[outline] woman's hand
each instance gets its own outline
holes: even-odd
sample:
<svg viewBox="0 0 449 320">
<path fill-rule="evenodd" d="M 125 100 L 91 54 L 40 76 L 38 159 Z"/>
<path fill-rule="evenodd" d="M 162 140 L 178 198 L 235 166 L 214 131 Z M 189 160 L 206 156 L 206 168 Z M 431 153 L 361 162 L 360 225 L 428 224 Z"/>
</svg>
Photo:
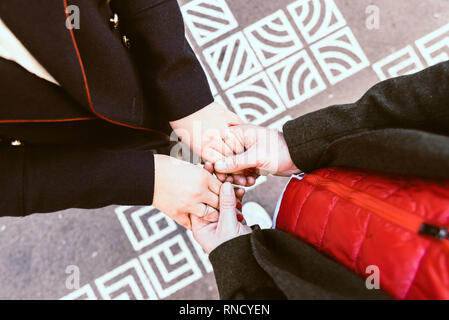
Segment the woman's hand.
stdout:
<svg viewBox="0 0 449 320">
<path fill-rule="evenodd" d="M 226 137 L 226 131 L 228 127 L 244 123 L 236 114 L 230 111 L 226 107 L 214 102 L 200 110 L 186 117 L 179 120 L 170 122 L 171 126 L 184 143 L 185 143 L 196 153 L 206 160 L 214 163 L 226 155 L 242 152 L 244 148 L 235 140 L 230 140 L 231 138 Z"/>
<path fill-rule="evenodd" d="M 285 140 L 282 134 L 276 130 L 247 124 L 233 127 L 229 129 L 236 138 L 245 148 L 245 152 L 227 157 L 221 161 L 216 162 L 214 168 L 216 172 L 223 173 L 232 173 L 251 168 L 255 168 L 262 172 L 283 176 L 287 176 L 301 172 L 295 165 L 292 160 Z"/>
<path fill-rule="evenodd" d="M 227 156 L 240 153 L 244 151 L 244 146 L 232 133 L 229 129 L 233 126 L 243 124 L 243 121 L 234 113 L 230 111 L 225 107 L 215 102 L 186 117 L 179 120 L 170 122 L 171 126 L 184 143 L 187 145 L 204 160 L 213 164 Z M 229 181 L 242 186 L 250 186 L 254 184 L 257 177 L 256 174 L 245 172 L 236 172 L 231 176 L 227 177 L 226 174 L 216 173 L 218 179 L 222 182 Z"/>
<path fill-rule="evenodd" d="M 221 186 L 221 182 L 208 172 L 202 168 L 186 162 L 164 155 L 155 155 L 155 180 L 153 206 L 157 208 L 164 213 L 186 228 L 191 229 L 191 221 L 189 215 L 195 216 L 211 222 L 219 220 L 217 211 L 219 202 L 218 196 Z"/>
<path fill-rule="evenodd" d="M 234 189 L 230 183 L 226 182 L 221 187 L 219 204 L 220 202 L 220 213 L 218 222 L 207 222 L 195 216 L 192 216 L 192 229 L 194 237 L 196 240 L 208 254 L 211 252 L 221 244 L 232 239 L 242 235 L 248 234 L 252 232 L 251 228 L 238 221 L 237 217 L 236 204 L 237 202 Z"/>
</svg>

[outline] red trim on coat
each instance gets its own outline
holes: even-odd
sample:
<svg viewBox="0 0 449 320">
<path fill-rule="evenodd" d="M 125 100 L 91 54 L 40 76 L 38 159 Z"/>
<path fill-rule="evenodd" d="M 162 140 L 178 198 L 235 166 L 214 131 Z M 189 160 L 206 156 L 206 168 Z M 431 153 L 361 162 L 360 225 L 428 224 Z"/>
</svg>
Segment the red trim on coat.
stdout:
<svg viewBox="0 0 449 320">
<path fill-rule="evenodd" d="M 82 121 L 89 120 L 94 120 L 98 118 L 94 117 L 80 117 L 82 118 L 77 118 L 57 119 L 40 119 L 42 120 L 36 119 L 25 119 L 5 120 L 0 120 L 0 123 L 39 123 L 68 122 Z"/>
</svg>

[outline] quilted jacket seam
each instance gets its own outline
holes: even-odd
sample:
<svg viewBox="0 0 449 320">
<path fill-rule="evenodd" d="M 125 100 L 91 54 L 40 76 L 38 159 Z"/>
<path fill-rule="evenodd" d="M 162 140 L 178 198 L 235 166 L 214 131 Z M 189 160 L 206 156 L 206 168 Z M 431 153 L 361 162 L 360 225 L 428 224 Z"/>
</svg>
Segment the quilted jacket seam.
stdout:
<svg viewBox="0 0 449 320">
<path fill-rule="evenodd" d="M 402 298 L 403 299 L 407 299 L 408 296 L 410 292 L 418 274 L 424 260 L 428 253 L 430 245 L 430 243 L 429 243 L 426 248 L 425 251 L 421 257 L 412 279 L 410 282 L 410 284 L 406 291 L 406 292 Z"/>
</svg>

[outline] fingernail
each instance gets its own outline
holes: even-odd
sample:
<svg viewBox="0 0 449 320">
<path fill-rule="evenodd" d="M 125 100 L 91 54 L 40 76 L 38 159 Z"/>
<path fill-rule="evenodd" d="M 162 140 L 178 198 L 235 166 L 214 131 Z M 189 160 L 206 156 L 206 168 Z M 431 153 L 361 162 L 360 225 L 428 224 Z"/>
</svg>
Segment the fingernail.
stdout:
<svg viewBox="0 0 449 320">
<path fill-rule="evenodd" d="M 219 161 L 215 163 L 215 169 L 218 170 L 224 170 L 226 169 L 226 165 L 225 162 L 221 161 Z"/>
<path fill-rule="evenodd" d="M 223 190 L 223 194 L 227 196 L 233 195 L 234 193 L 234 191 L 232 185 L 228 182 L 222 185 Z"/>
<path fill-rule="evenodd" d="M 237 202 L 236 207 L 238 210 L 242 210 L 242 203 L 241 202 Z"/>
<path fill-rule="evenodd" d="M 237 217 L 238 221 L 241 222 L 245 219 L 244 218 L 242 214 L 238 214 Z"/>
</svg>

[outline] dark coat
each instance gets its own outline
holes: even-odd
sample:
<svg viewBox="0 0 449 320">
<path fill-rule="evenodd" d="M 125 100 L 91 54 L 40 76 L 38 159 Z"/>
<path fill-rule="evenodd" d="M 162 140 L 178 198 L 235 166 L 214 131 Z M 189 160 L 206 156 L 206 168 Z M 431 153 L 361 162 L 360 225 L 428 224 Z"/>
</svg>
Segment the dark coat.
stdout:
<svg viewBox="0 0 449 320">
<path fill-rule="evenodd" d="M 332 106 L 309 114 L 286 123 L 283 127 L 290 154 L 296 166 L 307 173 L 320 168 L 335 166 L 359 168 L 438 179 L 449 179 L 449 62 L 444 62 L 416 74 L 392 79 L 380 83 L 373 87 L 358 101 L 352 104 Z M 210 255 L 222 299 L 269 299 L 273 298 L 304 299 L 366 299 L 389 298 L 381 291 L 367 289 L 363 281 L 344 267 L 324 256 L 308 245 L 281 231 L 275 230 L 259 230 L 251 234 L 228 241 L 213 251 Z"/>
<path fill-rule="evenodd" d="M 58 82 L 60 87 L 46 81 L 28 72 L 16 63 L 0 58 L 0 138 L 3 144 L 0 148 L 1 197 L 0 202 L 0 215 L 23 215 L 36 212 L 48 212 L 73 207 L 96 208 L 112 204 L 148 205 L 152 203 L 154 178 L 153 154 L 147 150 L 167 143 L 170 130 L 168 122 L 189 115 L 211 103 L 213 99 L 204 73 L 195 55 L 186 40 L 182 17 L 176 0 L 114 0 L 109 3 L 105 0 L 1 0 L 0 5 L 0 17 L 27 49 Z M 76 5 L 80 10 L 80 29 L 66 28 L 69 5 Z M 110 21 L 115 12 L 119 17 L 119 28 L 114 28 Z M 21 148 L 10 145 L 13 140 L 21 140 Z M 124 45 L 124 35 L 130 40 L 130 46 Z"/>
</svg>

